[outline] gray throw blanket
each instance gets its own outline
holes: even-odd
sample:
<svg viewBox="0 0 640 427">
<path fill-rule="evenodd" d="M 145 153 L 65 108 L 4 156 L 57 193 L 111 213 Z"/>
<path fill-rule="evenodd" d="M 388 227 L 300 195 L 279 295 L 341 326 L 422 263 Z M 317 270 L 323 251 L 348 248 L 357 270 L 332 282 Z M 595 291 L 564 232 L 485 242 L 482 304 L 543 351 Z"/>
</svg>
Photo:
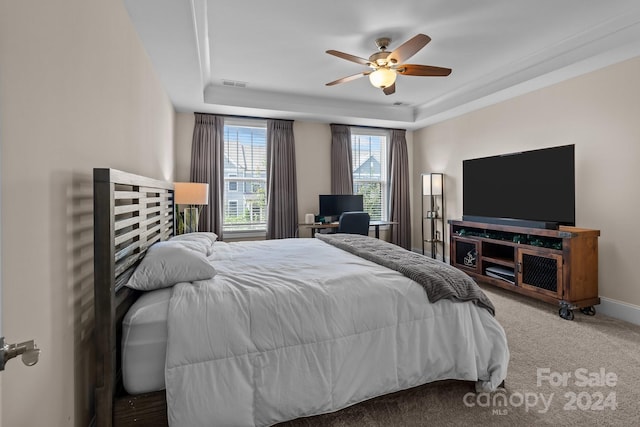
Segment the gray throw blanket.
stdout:
<svg viewBox="0 0 640 427">
<path fill-rule="evenodd" d="M 435 302 L 441 299 L 451 299 L 461 301 L 472 301 L 479 306 L 487 309 L 495 317 L 495 308 L 489 299 L 474 281 L 463 272 L 449 265 L 420 254 L 415 253 L 385 241 L 367 236 L 348 234 L 316 234 L 316 237 L 327 243 L 368 260 L 397 271 L 418 283 L 425 289 L 430 302 Z"/>
</svg>

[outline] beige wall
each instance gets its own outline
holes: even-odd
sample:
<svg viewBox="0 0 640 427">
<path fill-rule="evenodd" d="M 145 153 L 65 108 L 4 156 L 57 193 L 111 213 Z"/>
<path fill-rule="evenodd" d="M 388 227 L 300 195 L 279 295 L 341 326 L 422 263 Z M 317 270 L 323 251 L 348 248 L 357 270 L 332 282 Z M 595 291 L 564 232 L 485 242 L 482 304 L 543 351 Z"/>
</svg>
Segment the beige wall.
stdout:
<svg viewBox="0 0 640 427">
<path fill-rule="evenodd" d="M 296 144 L 296 162 L 299 222 L 303 224 L 305 213 L 312 213 L 317 214 L 319 210 L 318 199 L 318 194 L 331 194 L 331 130 L 329 125 L 324 123 L 300 122 L 294 122 L 294 133 Z M 302 237 L 310 237 L 310 230 L 300 229 L 298 234 Z"/>
<path fill-rule="evenodd" d="M 316 122 L 294 121 L 294 135 L 296 146 L 296 166 L 299 222 L 304 222 L 304 213 L 318 213 L 318 198 L 318 194 L 331 194 L 330 163 L 331 133 L 329 124 Z M 189 180 L 190 154 L 194 123 L 194 113 L 176 113 L 176 180 Z M 409 169 L 412 169 L 413 147 L 413 132 L 408 131 L 406 136 L 409 155 Z M 310 230 L 300 229 L 300 237 L 310 237 Z M 387 230 L 381 229 L 381 238 L 388 240 Z"/>
<path fill-rule="evenodd" d="M 415 133 L 414 180 L 422 172 L 444 172 L 447 176 L 447 218 L 460 219 L 462 199 L 461 164 L 464 159 L 538 148 L 569 144 L 576 144 L 576 226 L 601 230 L 599 245 L 599 290 L 601 296 L 640 306 L 640 287 L 638 283 L 637 255 L 640 251 L 640 236 L 638 226 L 640 168 L 637 163 L 640 157 L 640 57 L 458 117 L 420 130 Z M 414 209 L 414 242 L 419 240 L 419 204 Z M 414 197 L 419 201 L 419 189 L 414 189 Z M 542 164 L 538 173 L 545 173 Z"/>
<path fill-rule="evenodd" d="M 175 130 L 175 179 L 179 182 L 188 182 L 190 174 L 191 146 L 195 121 L 195 115 L 192 113 L 176 113 Z"/>
<path fill-rule="evenodd" d="M 163 179 L 173 179 L 174 158 L 173 153 L 174 111 L 143 50 L 121 1 L 60 0 L 56 1 L 4 1 L 0 3 L 0 115 L 2 234 L 2 331 L 11 343 L 34 338 L 43 351 L 39 363 L 27 369 L 19 359 L 12 360 L 0 375 L 2 382 L 1 423 L 5 427 L 60 426 L 88 426 L 93 409 L 94 355 L 92 343 L 93 325 L 92 167 L 111 167 Z"/>
</svg>

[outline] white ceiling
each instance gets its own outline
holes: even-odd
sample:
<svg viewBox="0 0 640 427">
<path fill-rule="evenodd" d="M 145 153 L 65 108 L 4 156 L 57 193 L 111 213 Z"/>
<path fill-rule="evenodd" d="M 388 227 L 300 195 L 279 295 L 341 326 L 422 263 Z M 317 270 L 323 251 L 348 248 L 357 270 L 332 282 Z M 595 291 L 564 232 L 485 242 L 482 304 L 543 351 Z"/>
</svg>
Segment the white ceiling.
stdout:
<svg viewBox="0 0 640 427">
<path fill-rule="evenodd" d="M 640 55 L 640 0 L 443 0 L 352 1 L 249 0 L 123 0 L 157 73 L 177 110 L 307 120 L 414 129 L 629 58 Z M 453 68 L 449 77 L 398 76 L 396 94 L 386 96 L 364 78 L 330 87 L 325 83 L 363 71 L 366 67 L 326 54 L 331 49 L 366 58 L 377 50 L 374 41 L 378 37 L 392 37 L 390 51 L 418 33 L 427 34 L 433 40 L 407 62 Z M 246 87 L 227 86 L 224 81 L 245 83 Z"/>
</svg>

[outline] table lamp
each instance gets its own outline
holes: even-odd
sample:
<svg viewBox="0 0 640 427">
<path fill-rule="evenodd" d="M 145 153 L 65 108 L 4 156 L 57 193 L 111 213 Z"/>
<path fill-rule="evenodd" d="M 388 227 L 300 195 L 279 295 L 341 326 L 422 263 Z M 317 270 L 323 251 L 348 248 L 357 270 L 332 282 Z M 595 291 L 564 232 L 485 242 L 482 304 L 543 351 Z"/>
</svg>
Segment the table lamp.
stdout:
<svg viewBox="0 0 640 427">
<path fill-rule="evenodd" d="M 184 232 L 187 233 L 198 231 L 198 227 L 200 207 L 208 204 L 208 193 L 209 185 L 205 183 L 181 182 L 174 182 L 174 202 L 178 205 L 188 205 L 184 210 Z"/>
</svg>

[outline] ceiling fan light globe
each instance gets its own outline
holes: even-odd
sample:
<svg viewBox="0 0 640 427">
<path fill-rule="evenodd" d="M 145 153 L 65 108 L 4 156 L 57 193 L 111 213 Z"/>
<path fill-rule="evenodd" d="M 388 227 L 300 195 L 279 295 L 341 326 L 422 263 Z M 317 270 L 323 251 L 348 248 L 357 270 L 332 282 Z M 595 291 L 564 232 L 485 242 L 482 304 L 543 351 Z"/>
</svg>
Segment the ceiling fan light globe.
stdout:
<svg viewBox="0 0 640 427">
<path fill-rule="evenodd" d="M 396 72 L 390 69 L 386 68 L 380 68 L 368 75 L 370 82 L 374 87 L 381 88 L 385 88 L 390 86 L 394 84 L 397 76 Z"/>
</svg>

